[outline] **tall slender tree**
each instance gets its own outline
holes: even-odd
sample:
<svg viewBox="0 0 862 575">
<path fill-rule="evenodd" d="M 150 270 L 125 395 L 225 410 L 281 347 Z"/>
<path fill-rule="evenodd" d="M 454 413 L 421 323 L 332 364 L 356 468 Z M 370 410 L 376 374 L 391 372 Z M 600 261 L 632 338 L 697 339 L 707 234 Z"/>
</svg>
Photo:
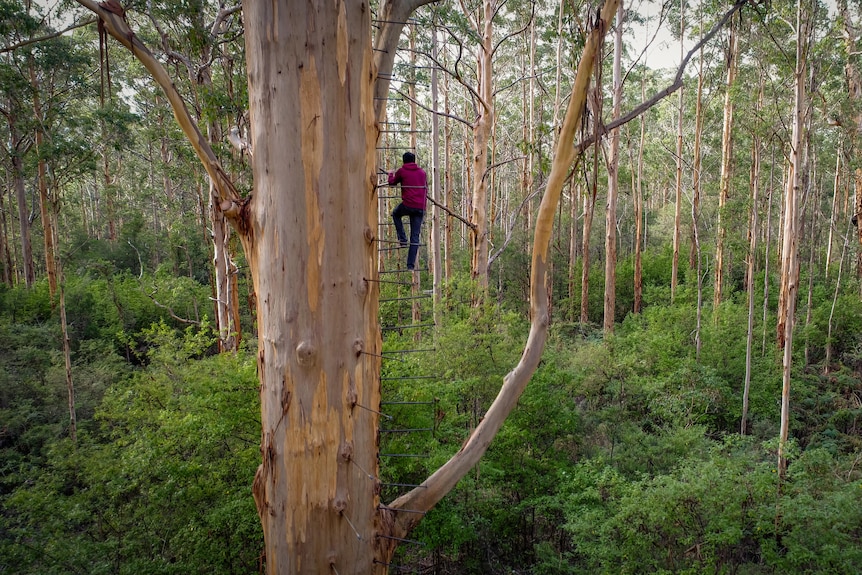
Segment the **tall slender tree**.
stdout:
<svg viewBox="0 0 862 575">
<path fill-rule="evenodd" d="M 605 240 L 605 269 L 604 314 L 603 330 L 606 335 L 612 334 L 614 330 L 616 293 L 616 258 L 617 248 L 616 227 L 617 205 L 619 190 L 619 166 L 620 128 L 614 128 L 609 135 L 610 141 L 608 163 L 608 181 Z M 623 51 L 622 36 L 624 9 L 621 0 L 618 9 L 614 41 L 613 76 L 613 89 L 612 117 L 615 121 L 620 117 L 621 112 L 623 85 L 621 60 Z"/>
<path fill-rule="evenodd" d="M 729 27 L 728 45 L 725 53 L 726 61 L 726 76 L 723 114 L 721 168 L 719 186 L 719 206 L 717 241 L 715 256 L 714 285 L 713 305 L 714 309 L 714 318 L 717 322 L 718 309 L 722 299 L 722 294 L 727 262 L 726 245 L 727 225 L 727 215 L 723 214 L 729 197 L 733 167 L 733 120 L 734 112 L 733 89 L 738 69 L 739 48 L 738 43 L 738 32 L 739 14 L 733 17 Z"/>
</svg>

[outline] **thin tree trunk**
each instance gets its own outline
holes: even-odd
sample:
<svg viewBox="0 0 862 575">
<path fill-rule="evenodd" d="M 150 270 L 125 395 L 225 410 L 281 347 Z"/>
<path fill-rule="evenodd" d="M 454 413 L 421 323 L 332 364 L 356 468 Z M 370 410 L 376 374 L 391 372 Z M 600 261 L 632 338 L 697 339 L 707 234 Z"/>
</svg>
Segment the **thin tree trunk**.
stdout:
<svg viewBox="0 0 862 575">
<path fill-rule="evenodd" d="M 767 191 L 766 238 L 765 236 L 764 259 L 764 281 L 763 294 L 762 321 L 763 327 L 761 356 L 765 356 L 766 352 L 767 336 L 768 303 L 769 299 L 769 271 L 770 255 L 771 233 L 771 220 L 773 199 L 775 158 L 775 148 L 773 144 L 771 155 L 769 185 Z"/>
<path fill-rule="evenodd" d="M 834 238 L 834 232 L 837 225 L 837 203 L 840 180 L 840 172 L 841 146 L 839 143 L 839 149 L 836 155 L 836 161 L 835 172 L 833 182 L 833 194 L 832 198 L 829 225 L 826 260 L 825 277 L 828 281 L 830 269 L 832 262 L 832 257 Z"/>
<path fill-rule="evenodd" d="M 596 173 L 594 170 L 593 174 L 592 191 L 588 190 L 584 193 L 583 204 L 582 253 L 581 288 L 581 294 L 580 323 L 585 326 L 588 322 L 589 300 L 590 245 L 590 240 L 596 197 L 597 183 L 595 179 Z M 594 149 L 596 155 L 598 152 L 597 145 Z"/>
<path fill-rule="evenodd" d="M 782 364 L 782 395 L 778 455 L 779 477 L 784 478 L 787 466 L 786 448 L 789 432 L 791 374 L 792 367 L 793 333 L 798 286 L 798 273 L 799 269 L 798 254 L 799 204 L 801 191 L 802 171 L 805 161 L 805 151 L 803 147 L 807 139 L 805 133 L 808 110 L 806 83 L 807 58 L 811 32 L 809 7 L 805 3 L 809 0 L 799 0 L 797 11 L 797 38 L 796 67 L 794 75 L 794 103 L 790 152 L 790 166 L 787 182 L 787 198 L 785 202 L 785 210 L 782 258 L 781 291 L 779 299 L 779 309 L 783 311 L 779 319 L 779 342 L 784 348 Z"/>
<path fill-rule="evenodd" d="M 446 116 L 444 123 L 444 154 L 445 158 L 444 189 L 445 205 L 450 210 L 454 209 L 453 200 L 453 195 L 452 143 L 452 127 L 449 118 L 451 112 L 449 94 L 449 74 L 443 74 L 444 86 L 444 109 Z M 443 242 L 445 254 L 444 266 L 445 270 L 444 274 L 447 284 L 452 277 L 452 234 L 453 222 L 452 217 L 447 214 L 444 218 L 445 224 Z M 446 54 L 444 50 L 444 59 Z"/>
<path fill-rule="evenodd" d="M 441 246 L 441 223 L 443 219 L 439 205 L 441 201 L 440 186 L 439 143 L 438 88 L 438 79 L 437 66 L 432 64 L 430 81 L 431 81 L 432 116 L 431 121 L 431 149 L 432 153 L 431 172 L 431 190 L 433 199 L 431 225 L 431 243 L 430 248 L 433 273 L 433 282 L 432 286 L 433 294 L 434 324 L 439 327 L 441 323 L 441 289 L 443 278 Z M 431 47 L 432 59 L 435 63 L 438 57 L 437 36 L 436 26 L 431 28 Z"/>
<path fill-rule="evenodd" d="M 692 214 L 699 215 L 700 211 L 701 179 L 701 166 L 702 162 L 701 155 L 703 116 L 703 91 L 704 75 L 703 71 L 704 57 L 704 52 L 702 47 L 699 51 L 698 68 L 698 83 L 695 107 L 695 115 L 693 161 Z M 697 224 L 693 221 L 691 225 L 691 234 L 692 242 L 690 251 L 689 262 L 690 269 L 698 268 L 698 282 L 700 282 L 700 265 L 699 260 L 701 256 L 695 243 L 696 229 Z"/>
<path fill-rule="evenodd" d="M 65 299 L 65 289 L 62 281 L 59 287 L 59 301 L 61 328 L 63 341 L 65 376 L 67 388 L 67 401 L 69 413 L 69 434 L 73 443 L 77 443 L 77 424 L 76 409 L 75 392 L 72 375 L 71 355 L 70 336 L 69 338 Z"/>
<path fill-rule="evenodd" d="M 836 284 L 833 296 L 833 301 L 830 309 L 830 313 L 828 322 L 824 366 L 824 373 L 827 374 L 831 372 L 832 352 L 832 335 L 834 324 L 834 315 L 839 295 L 845 256 L 848 246 L 851 233 L 849 224 L 844 237 L 836 280 Z"/>
<path fill-rule="evenodd" d="M 682 179 L 683 166 L 682 162 L 683 142 L 684 97 L 683 99 L 684 88 L 680 87 L 678 94 L 676 153 L 675 203 L 673 237 L 672 271 L 671 278 L 671 302 L 674 302 L 678 281 L 679 259 L 680 252 L 681 234 L 682 190 L 683 184 Z M 684 42 L 685 38 L 684 2 L 680 1 L 680 19 L 679 26 L 680 36 L 679 40 L 680 56 L 680 62 L 684 57 Z"/>
<path fill-rule="evenodd" d="M 758 234 L 758 220 L 760 180 L 761 146 L 760 138 L 756 131 L 752 135 L 752 145 L 751 152 L 752 162 L 750 170 L 751 203 L 749 225 L 749 247 L 747 261 L 746 288 L 748 301 L 748 309 L 745 371 L 740 431 L 741 435 L 746 435 L 749 405 L 749 399 L 751 376 L 753 333 L 754 325 L 754 277 Z M 762 108 L 764 77 L 761 73 L 756 111 L 757 115 Z"/>
<path fill-rule="evenodd" d="M 46 167 L 46 163 L 40 152 L 44 151 L 43 117 L 40 96 L 40 86 L 32 60 L 29 65 L 30 78 L 33 91 L 33 109 L 36 123 L 35 136 L 35 146 L 39 158 L 37 164 L 37 173 L 39 196 L 40 217 L 42 222 L 45 256 L 46 274 L 48 279 L 49 293 L 53 306 L 57 287 L 55 246 L 51 201 L 49 197 Z"/>
<path fill-rule="evenodd" d="M 478 114 L 473 130 L 472 163 L 473 178 L 471 211 L 469 220 L 472 225 L 470 232 L 472 253 L 471 276 L 477 282 L 480 293 L 485 294 L 488 289 L 489 233 L 487 211 L 487 186 L 486 173 L 488 169 L 488 147 L 494 120 L 493 93 L 492 83 L 493 77 L 493 17 L 495 12 L 493 0 L 483 0 L 481 20 L 475 23 L 481 39 L 477 62 L 478 70 L 477 74 L 478 82 L 477 90 L 479 101 L 477 106 Z"/>
<path fill-rule="evenodd" d="M 25 285 L 29 288 L 34 285 L 36 279 L 30 231 L 30 223 L 26 200 L 26 192 L 24 184 L 23 162 L 20 153 L 22 142 L 14 116 L 10 113 L 8 120 L 10 130 L 12 175 L 17 203 L 19 223 L 22 262 Z"/>
<path fill-rule="evenodd" d="M 605 278 L 604 301 L 604 319 L 603 330 L 606 336 L 614 332 L 615 313 L 616 251 L 616 224 L 617 202 L 619 190 L 619 178 L 618 174 L 619 164 L 620 129 L 615 127 L 609 135 L 610 145 L 608 164 L 608 187 L 606 217 L 605 244 Z M 618 8 L 614 48 L 613 77 L 613 102 L 612 119 L 615 120 L 620 117 L 623 85 L 622 80 L 621 62 L 622 52 L 622 34 L 624 11 L 622 0 Z"/>
<path fill-rule="evenodd" d="M 634 195 L 635 240 L 634 251 L 634 313 L 639 314 L 642 309 L 642 300 L 643 288 L 642 281 L 643 223 L 644 219 L 643 208 L 643 193 L 642 189 L 643 181 L 644 157 L 646 126 L 645 116 L 640 117 L 640 136 L 638 149 L 636 177 Z M 645 99 L 645 81 L 641 81 L 641 91 L 642 99 Z"/>
<path fill-rule="evenodd" d="M 717 241 L 715 262 L 713 314 L 716 322 L 719 306 L 722 300 L 722 294 L 726 264 L 725 257 L 725 241 L 727 233 L 727 217 L 723 212 L 729 197 L 733 166 L 732 156 L 733 140 L 733 120 L 734 106 L 732 98 L 732 92 L 738 66 L 738 35 L 737 28 L 739 20 L 739 15 L 734 13 L 729 28 L 729 38 L 726 56 L 727 64 L 727 71 L 723 112 L 722 149 L 721 167 L 719 189 L 719 204 Z"/>
<path fill-rule="evenodd" d="M 10 248 L 10 244 L 6 214 L 6 201 L 2 192 L 0 192 L 0 257 L 2 257 L 2 275 L 0 279 L 4 284 L 10 287 L 13 285 L 13 263 Z M 10 174 L 6 170 L 6 189 L 11 189 L 10 180 Z"/>
</svg>

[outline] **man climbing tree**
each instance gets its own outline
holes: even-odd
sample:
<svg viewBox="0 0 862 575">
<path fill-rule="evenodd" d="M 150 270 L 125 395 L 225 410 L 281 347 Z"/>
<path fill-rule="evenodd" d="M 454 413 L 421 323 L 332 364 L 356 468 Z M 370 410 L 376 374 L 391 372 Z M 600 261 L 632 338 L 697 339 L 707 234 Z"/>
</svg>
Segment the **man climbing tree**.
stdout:
<svg viewBox="0 0 862 575">
<path fill-rule="evenodd" d="M 403 217 L 408 216 L 410 224 L 410 233 L 407 261 L 407 270 L 414 270 L 420 239 L 421 226 L 424 218 L 427 192 L 427 176 L 424 170 L 415 163 L 415 155 L 411 152 L 405 152 L 403 156 L 403 166 L 394 172 L 388 172 L 388 185 L 396 185 L 400 184 L 402 200 L 392 213 L 393 220 L 399 242 L 403 248 L 408 245 L 408 240 L 403 225 Z"/>
</svg>

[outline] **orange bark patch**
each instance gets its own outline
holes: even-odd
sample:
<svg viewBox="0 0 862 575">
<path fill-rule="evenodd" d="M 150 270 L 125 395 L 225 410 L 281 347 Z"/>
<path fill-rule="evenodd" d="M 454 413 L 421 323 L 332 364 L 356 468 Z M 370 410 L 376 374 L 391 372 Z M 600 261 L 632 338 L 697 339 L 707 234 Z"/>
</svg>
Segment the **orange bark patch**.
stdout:
<svg viewBox="0 0 862 575">
<path fill-rule="evenodd" d="M 320 82 L 317 72 L 315 59 L 311 58 L 306 66 L 302 68 L 300 79 L 300 95 L 301 123 L 304 134 L 302 141 L 302 159 L 305 177 L 306 217 L 308 232 L 309 257 L 306 263 L 307 269 L 306 287 L 310 311 L 314 313 L 319 308 L 320 288 L 320 269 L 323 256 L 325 233 L 321 221 L 318 195 L 320 190 L 320 174 L 323 158 L 323 135 Z"/>
</svg>

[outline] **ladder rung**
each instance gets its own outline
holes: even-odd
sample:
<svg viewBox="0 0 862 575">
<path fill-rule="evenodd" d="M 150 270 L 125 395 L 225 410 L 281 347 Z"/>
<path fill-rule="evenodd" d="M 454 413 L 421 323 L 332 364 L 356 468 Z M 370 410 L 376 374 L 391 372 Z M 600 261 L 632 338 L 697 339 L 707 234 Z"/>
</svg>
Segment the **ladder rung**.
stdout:
<svg viewBox="0 0 862 575">
<path fill-rule="evenodd" d="M 403 354 L 408 353 L 419 353 L 423 352 L 436 351 L 436 348 L 426 348 L 424 349 L 415 349 L 399 350 L 383 351 L 382 354 L 384 356 L 387 354 L 394 354 L 399 353 Z"/>
<path fill-rule="evenodd" d="M 433 428 L 408 428 L 406 429 L 380 429 L 380 433 L 409 433 L 414 432 L 433 431 Z"/>
<path fill-rule="evenodd" d="M 377 455 L 380 457 L 395 457 L 416 458 L 426 458 L 430 456 L 427 454 L 397 454 L 381 453 Z"/>
<path fill-rule="evenodd" d="M 382 329 L 385 330 L 392 330 L 411 329 L 427 327 L 432 327 L 436 324 L 432 323 L 427 323 L 423 324 L 413 324 L 405 325 L 383 326 Z"/>
<path fill-rule="evenodd" d="M 419 296 L 410 296 L 398 298 L 394 298 L 380 299 L 379 301 L 380 303 L 396 301 L 414 300 L 421 299 L 426 299 L 432 297 L 429 295 L 421 295 Z"/>
</svg>

